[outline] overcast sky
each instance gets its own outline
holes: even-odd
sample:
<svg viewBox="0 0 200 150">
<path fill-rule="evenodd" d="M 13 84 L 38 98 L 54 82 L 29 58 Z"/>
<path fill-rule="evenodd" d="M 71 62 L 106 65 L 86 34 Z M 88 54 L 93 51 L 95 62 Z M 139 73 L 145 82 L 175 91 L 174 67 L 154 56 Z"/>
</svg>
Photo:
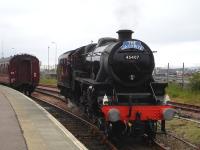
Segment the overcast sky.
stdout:
<svg viewBox="0 0 200 150">
<path fill-rule="evenodd" d="M 58 56 L 64 52 L 87 44 L 92 41 L 97 42 L 98 38 L 103 37 L 117 37 L 116 31 L 120 29 L 130 29 L 134 31 L 133 37 L 143 41 L 154 51 L 158 51 L 155 55 L 156 62 L 156 66 L 167 66 L 168 61 L 172 66 L 181 66 L 184 61 L 186 66 L 200 66 L 200 0 L 0 0 L 0 43 L 1 57 L 3 51 L 4 57 L 19 53 L 29 53 L 35 55 L 39 58 L 43 65 L 47 64 L 47 57 L 48 45 L 50 48 L 50 63 L 55 64 L 55 49 L 57 44 Z"/>
</svg>

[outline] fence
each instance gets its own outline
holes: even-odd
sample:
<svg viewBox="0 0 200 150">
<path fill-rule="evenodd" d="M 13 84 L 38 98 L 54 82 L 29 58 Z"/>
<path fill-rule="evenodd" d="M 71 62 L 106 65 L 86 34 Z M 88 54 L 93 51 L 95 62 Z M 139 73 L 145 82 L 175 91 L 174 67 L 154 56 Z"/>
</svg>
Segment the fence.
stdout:
<svg viewBox="0 0 200 150">
<path fill-rule="evenodd" d="M 191 67 L 185 68 L 185 64 L 183 62 L 182 67 L 177 68 L 173 67 L 170 66 L 170 62 L 169 64 L 168 62 L 167 67 L 163 68 L 159 67 L 155 68 L 154 72 L 153 76 L 154 74 L 154 78 L 156 81 L 167 82 L 175 82 L 181 84 L 183 86 L 188 84 L 189 83 L 189 79 L 192 75 L 193 74 L 200 71 L 200 67 Z"/>
</svg>

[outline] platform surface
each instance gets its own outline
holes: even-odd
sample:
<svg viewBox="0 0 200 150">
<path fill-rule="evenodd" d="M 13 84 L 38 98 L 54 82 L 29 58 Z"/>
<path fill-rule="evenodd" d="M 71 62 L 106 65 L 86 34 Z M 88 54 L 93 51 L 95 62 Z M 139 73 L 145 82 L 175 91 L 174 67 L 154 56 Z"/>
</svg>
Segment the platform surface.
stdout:
<svg viewBox="0 0 200 150">
<path fill-rule="evenodd" d="M 88 149 L 81 143 L 67 130 L 51 115 L 34 101 L 20 93 L 19 92 L 4 86 L 0 85 L 0 150 L 59 150 L 74 150 L 83 149 L 81 150 Z"/>
</svg>

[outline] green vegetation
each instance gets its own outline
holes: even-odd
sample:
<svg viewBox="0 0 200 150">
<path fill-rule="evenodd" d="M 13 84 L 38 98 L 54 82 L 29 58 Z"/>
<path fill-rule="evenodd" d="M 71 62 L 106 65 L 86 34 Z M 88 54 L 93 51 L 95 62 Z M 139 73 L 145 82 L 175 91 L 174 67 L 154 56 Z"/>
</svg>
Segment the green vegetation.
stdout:
<svg viewBox="0 0 200 150">
<path fill-rule="evenodd" d="M 171 83 L 170 83 L 167 89 L 167 92 L 171 99 L 173 101 L 185 103 L 188 103 L 196 105 L 200 105 L 200 91 L 197 90 L 193 90 L 190 86 L 188 87 L 182 88 L 182 86 L 177 84 Z"/>
<path fill-rule="evenodd" d="M 172 131 L 176 133 L 178 136 L 183 138 L 197 145 L 199 145 L 200 143 L 200 128 L 198 124 L 197 123 L 193 123 L 188 121 L 177 119 L 174 118 L 173 120 L 169 121 L 166 122 L 166 126 L 168 131 Z"/>
<path fill-rule="evenodd" d="M 189 78 L 190 84 L 188 86 L 183 88 L 181 85 L 173 83 L 170 83 L 167 89 L 167 92 L 172 100 L 173 101 L 181 102 L 184 103 L 188 103 L 196 105 L 200 105 L 200 73 L 194 73 L 190 79 Z"/>
<path fill-rule="evenodd" d="M 56 79 L 52 77 L 45 76 L 41 76 L 40 79 L 40 84 L 54 85 L 57 85 L 57 79 Z"/>
<path fill-rule="evenodd" d="M 194 73 L 190 79 L 190 85 L 191 89 L 196 91 L 200 91 L 200 73 L 195 73 L 195 75 Z"/>
</svg>

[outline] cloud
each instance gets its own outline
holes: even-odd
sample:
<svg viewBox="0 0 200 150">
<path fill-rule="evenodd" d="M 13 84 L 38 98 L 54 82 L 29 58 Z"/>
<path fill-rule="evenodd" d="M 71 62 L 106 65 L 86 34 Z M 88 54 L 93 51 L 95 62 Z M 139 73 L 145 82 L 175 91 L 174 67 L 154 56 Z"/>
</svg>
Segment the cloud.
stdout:
<svg viewBox="0 0 200 150">
<path fill-rule="evenodd" d="M 155 56 L 156 64 L 156 66 L 166 66 L 168 62 L 170 65 L 175 67 L 179 66 L 180 67 L 184 61 L 186 67 L 197 66 L 195 65 L 200 65 L 199 60 L 199 54 L 200 44 L 200 40 L 198 41 L 173 43 L 169 44 L 152 44 L 151 47 L 152 50 L 156 50 L 158 52 L 153 56 Z"/>
<path fill-rule="evenodd" d="M 175 0 L 162 1 L 158 0 L 148 1 L 146 0 L 142 8 L 141 9 L 141 21 L 138 30 L 141 35 L 147 39 L 150 39 L 151 42 L 158 43 L 174 43 L 178 42 L 195 41 L 200 40 L 200 18 L 196 15 L 200 13 L 199 7 L 200 3 L 200 1 L 196 0 L 186 1 L 188 0 L 179 0 L 173 1 Z"/>
<path fill-rule="evenodd" d="M 16 1 L 10 0 L 0 1 L 0 39 L 4 44 L 4 48 L 6 56 L 12 55 L 11 49 L 14 48 L 18 52 L 23 52 L 32 53 L 39 57 L 44 64 L 47 64 L 47 59 L 46 54 L 48 45 L 52 46 L 50 41 L 55 41 L 58 45 L 58 55 L 68 50 L 74 49 L 83 45 L 90 43 L 91 40 L 97 42 L 98 38 L 110 36 L 111 37 L 117 37 L 116 31 L 123 28 L 131 29 L 136 32 L 133 35 L 134 38 L 141 39 L 153 49 L 159 51 L 159 53 L 155 55 L 159 56 L 158 63 L 160 64 L 175 60 L 177 56 L 175 54 L 180 48 L 184 49 L 185 53 L 178 57 L 179 61 L 189 61 L 193 62 L 198 60 L 192 60 L 194 54 L 187 52 L 189 50 L 185 47 L 176 45 L 184 45 L 184 43 L 192 43 L 196 46 L 191 46 L 190 50 L 195 49 L 193 52 L 196 56 L 200 54 L 196 49 L 199 45 L 200 37 L 200 19 L 198 15 L 200 12 L 199 8 L 200 4 L 200 0 L 164 0 L 151 0 L 153 1 L 145 0 L 100 0 L 75 0 L 71 1 L 61 0 L 18 0 Z M 54 51 L 52 47 L 50 54 L 52 58 L 52 63 L 54 63 Z M 167 49 L 170 49 L 170 53 L 171 57 L 165 57 Z M 187 53 L 188 58 L 183 55 Z"/>
</svg>

